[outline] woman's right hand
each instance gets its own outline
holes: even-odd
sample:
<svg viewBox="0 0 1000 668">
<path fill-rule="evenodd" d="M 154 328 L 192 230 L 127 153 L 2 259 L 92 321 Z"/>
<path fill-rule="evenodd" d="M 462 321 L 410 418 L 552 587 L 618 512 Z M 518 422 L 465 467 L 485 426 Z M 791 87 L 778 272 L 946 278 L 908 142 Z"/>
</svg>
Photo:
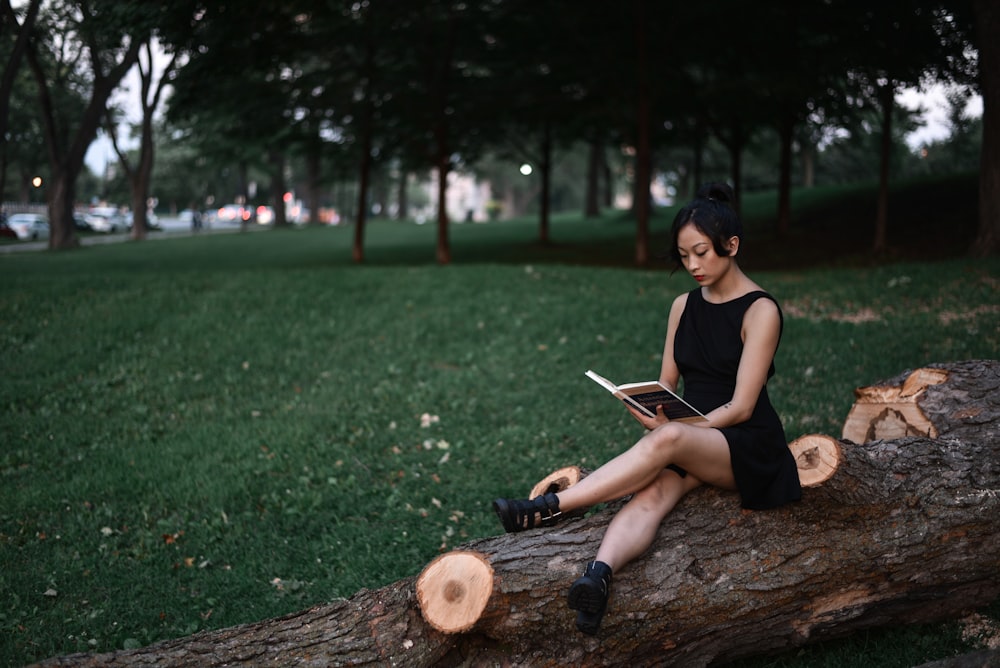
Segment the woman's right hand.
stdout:
<svg viewBox="0 0 1000 668">
<path fill-rule="evenodd" d="M 657 406 L 656 417 L 650 417 L 631 406 L 626 403 L 626 407 L 635 419 L 647 429 L 651 431 L 664 424 L 670 421 L 664 414 L 662 405 Z"/>
</svg>

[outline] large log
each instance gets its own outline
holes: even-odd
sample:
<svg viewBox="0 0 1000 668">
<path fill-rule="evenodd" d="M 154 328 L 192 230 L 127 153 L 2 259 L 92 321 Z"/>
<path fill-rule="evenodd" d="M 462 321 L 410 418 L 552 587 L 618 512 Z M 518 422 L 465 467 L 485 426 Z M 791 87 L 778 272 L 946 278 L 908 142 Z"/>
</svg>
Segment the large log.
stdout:
<svg viewBox="0 0 1000 668">
<path fill-rule="evenodd" d="M 698 666 L 757 654 L 780 651 L 874 627 L 951 619 L 1000 598 L 1000 447 L 994 423 L 962 431 L 963 438 L 911 437 L 863 444 L 841 441 L 841 460 L 834 476 L 819 486 L 805 489 L 801 502 L 767 512 L 740 511 L 736 494 L 703 488 L 687 496 L 664 523 L 649 553 L 616 574 L 611 603 L 598 637 L 583 636 L 574 629 L 575 615 L 565 606 L 565 590 L 595 552 L 610 516 L 607 510 L 551 528 L 484 539 L 462 546 L 462 551 L 484 555 L 491 572 L 491 595 L 478 619 L 461 633 L 444 633 L 433 628 L 421 615 L 413 578 L 283 618 L 181 638 L 140 649 L 97 655 L 71 655 L 42 662 L 46 666 L 339 665 L 473 666 L 484 665 L 663 665 Z M 995 412 L 1000 394 L 981 399 Z M 445 600 L 462 589 L 446 590 Z"/>
</svg>

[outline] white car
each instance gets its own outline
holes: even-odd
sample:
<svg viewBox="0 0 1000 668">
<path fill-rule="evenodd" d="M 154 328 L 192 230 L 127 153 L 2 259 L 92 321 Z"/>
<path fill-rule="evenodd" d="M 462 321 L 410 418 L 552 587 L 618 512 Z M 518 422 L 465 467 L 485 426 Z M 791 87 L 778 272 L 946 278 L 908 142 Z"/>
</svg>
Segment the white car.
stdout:
<svg viewBox="0 0 1000 668">
<path fill-rule="evenodd" d="M 111 233 L 127 230 L 127 223 L 123 215 L 115 209 L 111 207 L 92 208 L 85 218 L 87 223 L 94 232 Z"/>
<path fill-rule="evenodd" d="M 18 213 L 10 216 L 7 221 L 7 226 L 14 230 L 19 240 L 29 240 L 48 239 L 50 235 L 50 227 L 47 217 L 41 214 L 27 213 Z"/>
</svg>

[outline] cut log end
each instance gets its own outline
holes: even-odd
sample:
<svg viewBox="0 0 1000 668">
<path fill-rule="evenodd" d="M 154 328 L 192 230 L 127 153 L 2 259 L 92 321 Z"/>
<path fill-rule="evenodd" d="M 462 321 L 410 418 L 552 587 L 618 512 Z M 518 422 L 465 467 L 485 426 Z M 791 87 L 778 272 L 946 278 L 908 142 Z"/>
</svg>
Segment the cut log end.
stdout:
<svg viewBox="0 0 1000 668">
<path fill-rule="evenodd" d="M 808 434 L 795 439 L 789 446 L 796 461 L 800 482 L 803 487 L 810 487 L 818 485 L 827 480 L 833 475 L 839 465 L 842 456 L 840 446 L 836 439 L 829 436 L 818 434 Z"/>
<path fill-rule="evenodd" d="M 918 401 L 928 387 L 941 384 L 948 380 L 949 374 L 946 370 L 933 368 L 923 368 L 915 370 L 897 384 L 887 384 L 855 389 L 856 400 L 850 411 L 843 427 L 842 439 L 858 443 L 865 443 L 877 440 L 889 440 L 912 436 L 936 438 L 939 432 L 921 409 Z"/>
<path fill-rule="evenodd" d="M 429 625 L 441 632 L 450 634 L 468 631 L 481 618 L 493 589 L 493 569 L 484 554 L 468 551 L 456 551 L 438 556 L 426 566 L 416 581 L 416 593 L 421 613 Z"/>
<path fill-rule="evenodd" d="M 555 470 L 533 486 L 528 498 L 534 498 L 549 493 L 557 493 L 579 482 L 586 474 L 579 466 L 569 466 Z"/>
</svg>

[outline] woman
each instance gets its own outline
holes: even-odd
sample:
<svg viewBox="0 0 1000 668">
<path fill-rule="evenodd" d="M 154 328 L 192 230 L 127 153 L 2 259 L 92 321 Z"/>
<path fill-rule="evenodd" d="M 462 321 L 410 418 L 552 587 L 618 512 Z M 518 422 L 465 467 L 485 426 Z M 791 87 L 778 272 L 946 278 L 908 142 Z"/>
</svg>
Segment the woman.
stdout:
<svg viewBox="0 0 1000 668">
<path fill-rule="evenodd" d="M 628 408 L 648 432 L 632 447 L 569 488 L 529 500 L 496 499 L 492 504 L 506 531 L 513 532 L 556 523 L 562 513 L 632 495 L 610 523 L 595 558 L 568 591 L 568 607 L 578 611 L 577 626 L 583 633 L 596 634 L 606 608 L 613 572 L 641 555 L 652 543 L 660 523 L 684 495 L 704 483 L 739 493 L 744 509 L 767 509 L 801 498 L 796 465 L 777 414 L 769 400 L 766 383 L 774 371 L 773 361 L 782 331 L 782 315 L 776 300 L 742 272 L 736 260 L 743 235 L 742 224 L 732 207 L 733 191 L 724 184 L 708 184 L 700 189 L 695 199 L 677 213 L 672 228 L 671 258 L 694 278 L 700 287 L 675 299 L 670 310 L 659 381 L 674 389 L 683 377 L 685 399 L 708 417 L 706 422 L 691 424 L 668 421 L 660 406 L 654 419 Z"/>
</svg>

